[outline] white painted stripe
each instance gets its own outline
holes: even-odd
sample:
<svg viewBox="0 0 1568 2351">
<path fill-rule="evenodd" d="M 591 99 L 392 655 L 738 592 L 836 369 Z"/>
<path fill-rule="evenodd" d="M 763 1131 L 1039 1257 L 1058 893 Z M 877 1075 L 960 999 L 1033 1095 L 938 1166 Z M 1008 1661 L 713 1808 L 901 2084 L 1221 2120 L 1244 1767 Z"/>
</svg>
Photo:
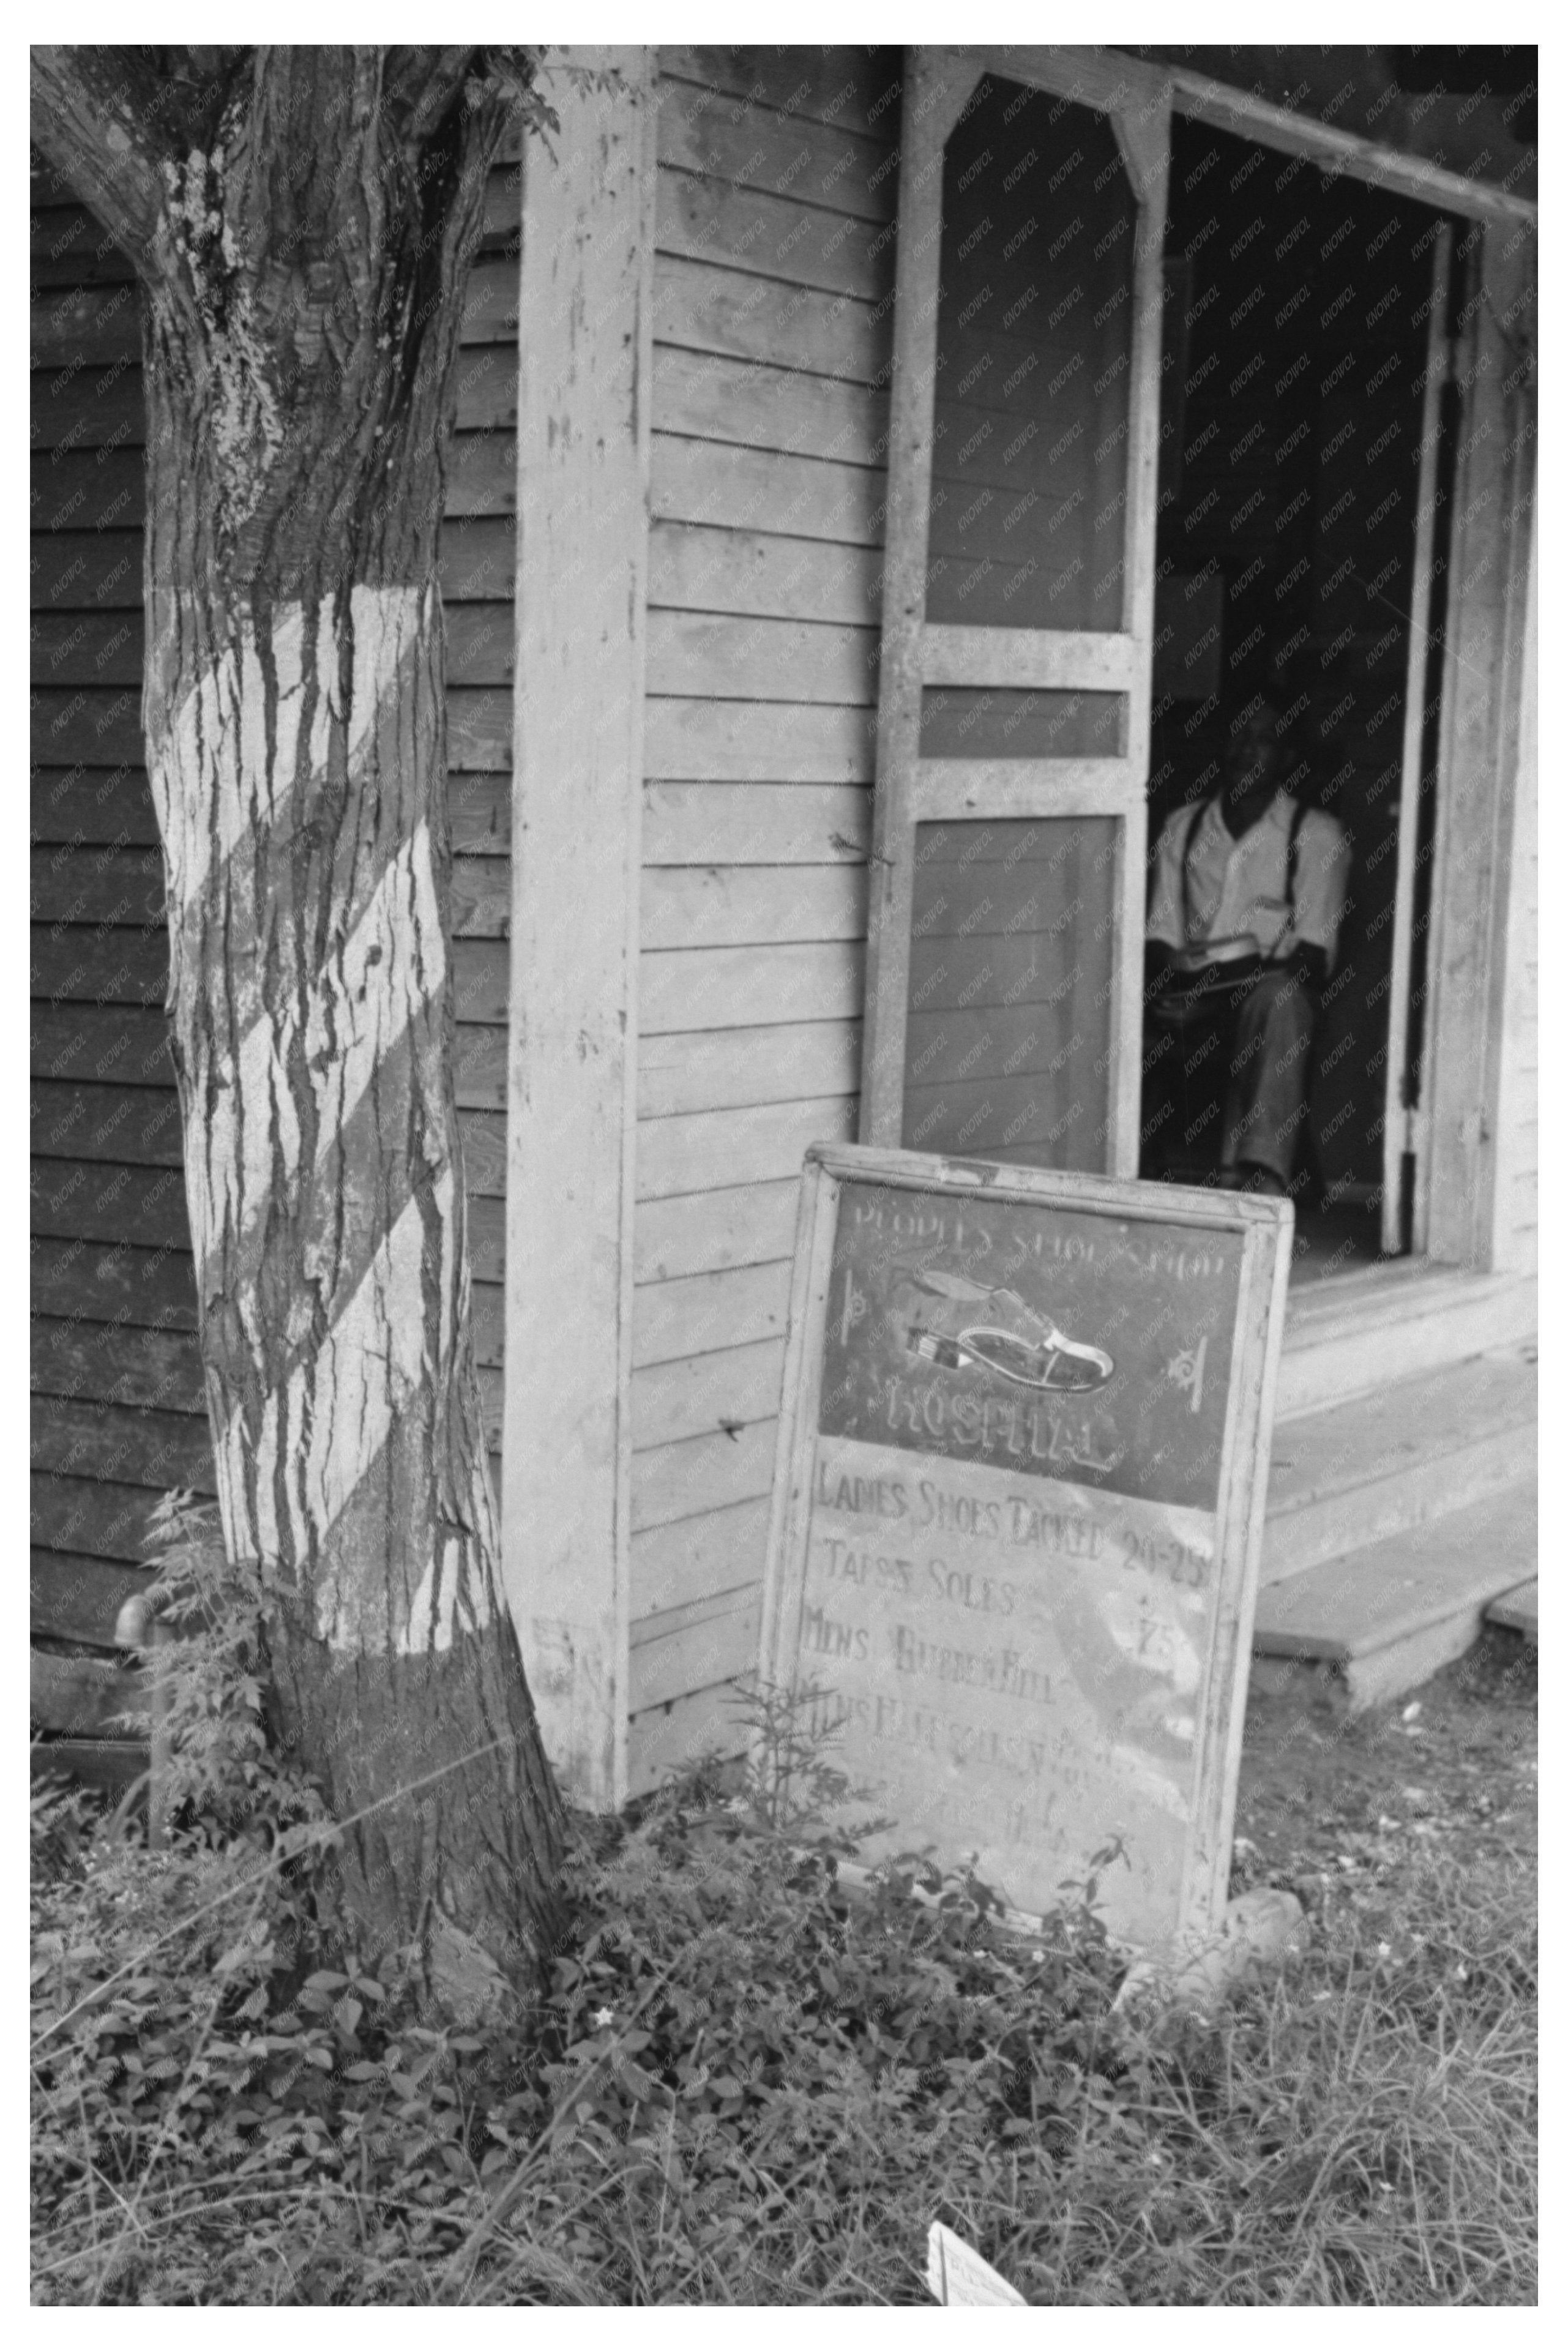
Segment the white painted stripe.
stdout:
<svg viewBox="0 0 1568 2351">
<path fill-rule="evenodd" d="M 290 604 L 273 619 L 271 649 L 277 686 L 273 757 L 267 758 L 266 680 L 253 624 L 244 623 L 238 642 L 185 697 L 162 739 L 152 747 L 150 775 L 165 853 L 171 906 L 181 915 L 205 892 L 209 879 L 250 833 L 274 824 L 297 785 L 324 771 L 333 720 L 341 717 L 339 647 L 331 606 L 319 611 L 312 662 L 317 695 L 306 758 L 300 760 L 300 734 L 306 697 L 306 621 L 303 604 Z M 349 773 L 354 773 L 401 692 L 400 665 L 419 637 L 422 612 L 432 618 L 433 589 L 354 587 L 350 596 L 353 649 L 347 753 Z"/>
<path fill-rule="evenodd" d="M 305 1053 L 318 1119 L 318 1164 L 325 1158 L 371 1083 L 377 1067 L 404 1034 L 414 1014 L 434 1000 L 444 984 L 447 970 L 428 827 L 423 823 L 387 866 L 336 962 L 319 976 L 307 1001 Z M 280 1019 L 260 1019 L 242 1041 L 237 1070 L 226 1052 L 218 1060 L 214 1098 L 204 1065 L 194 1071 L 196 1099 L 213 1102 L 201 1146 L 201 1183 L 188 1186 L 193 1251 L 199 1268 L 206 1267 L 220 1241 L 225 1210 L 237 1231 L 260 1214 L 276 1187 L 279 1157 L 287 1182 L 298 1173 L 302 1141 L 287 1068 L 299 1031 L 297 1013 L 288 1006 Z"/>
<path fill-rule="evenodd" d="M 442 1331 L 440 1362 L 426 1364 L 422 1269 L 425 1230 L 417 1201 L 403 1209 L 312 1364 L 298 1368 L 282 1391 L 268 1399 L 256 1451 L 257 1505 L 255 1528 L 245 1546 L 270 1563 L 281 1558 L 283 1531 L 277 1516 L 276 1486 L 279 1460 L 287 1464 L 285 1483 L 292 1556 L 305 1557 L 311 1531 L 321 1548 L 423 1381 L 445 1376 L 451 1364 L 450 1331 Z M 475 1464 L 472 1563 L 465 1573 L 464 1545 L 445 1538 L 438 1574 L 433 1560 L 410 1600 L 405 1626 L 393 1636 L 402 1655 L 449 1647 L 457 1626 L 476 1631 L 495 1614 L 495 1598 L 479 1562 L 498 1555 L 487 1479 L 482 1461 Z M 379 1650 L 387 1645 L 386 1598 L 379 1582 L 352 1559 L 340 1561 L 316 1593 L 318 1630 L 339 1651 Z M 242 1425 L 237 1415 L 229 1423 L 220 1452 L 219 1481 L 229 1540 L 246 1524 Z M 455 1183 L 449 1172 L 435 1187 L 446 1259 L 452 1255 Z"/>
</svg>

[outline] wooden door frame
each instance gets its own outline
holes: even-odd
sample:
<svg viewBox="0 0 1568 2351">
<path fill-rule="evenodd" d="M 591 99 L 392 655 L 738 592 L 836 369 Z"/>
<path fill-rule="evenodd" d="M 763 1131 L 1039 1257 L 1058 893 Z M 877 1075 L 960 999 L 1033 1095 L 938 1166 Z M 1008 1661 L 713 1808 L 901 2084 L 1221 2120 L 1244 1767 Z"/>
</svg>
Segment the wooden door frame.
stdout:
<svg viewBox="0 0 1568 2351">
<path fill-rule="evenodd" d="M 1438 1263 L 1490 1271 L 1500 1261 L 1497 1150 L 1506 1070 L 1514 809 L 1533 778 L 1534 714 L 1524 707 L 1535 676 L 1526 655 L 1534 525 L 1534 372 L 1513 346 L 1506 325 L 1533 285 L 1538 205 L 1531 202 L 1176 68 L 1169 75 L 1173 108 L 1246 140 L 1312 161 L 1327 175 L 1354 177 L 1475 225 L 1479 251 L 1448 362 L 1463 393 L 1445 632 L 1443 707 L 1437 779 L 1422 1076 L 1414 1127 L 1416 1168 L 1413 1252 Z"/>
<path fill-rule="evenodd" d="M 1458 541 L 1451 554 L 1427 964 L 1428 995 L 1418 1135 L 1415 1249 L 1439 1261 L 1491 1270 L 1500 1248 L 1496 1143 L 1506 1071 L 1505 1018 L 1511 987 L 1509 892 L 1521 758 L 1533 759 L 1533 716 L 1521 706 L 1535 674 L 1525 654 L 1534 516 L 1534 385 L 1504 326 L 1534 275 L 1537 204 L 1176 67 L 1155 66 L 1113 49 L 1062 47 L 910 51 L 901 185 L 889 482 L 886 568 L 861 1121 L 862 1141 L 899 1140 L 913 874 L 892 849 L 916 743 L 933 383 L 919 381 L 917 336 L 935 333 L 935 319 L 916 320 L 925 251 L 940 238 L 940 149 L 983 72 L 1148 120 L 1162 107 L 1478 225 L 1480 255 L 1454 362 L 1465 401 L 1455 499 Z M 1113 1096 L 1122 1121 L 1129 1089 L 1135 1140 L 1137 1053 L 1124 1050 Z M 1129 843 L 1123 906 L 1140 881 Z M 920 109 L 934 80 L 949 93 Z"/>
<path fill-rule="evenodd" d="M 630 1600 L 630 1400 L 635 1084 L 652 360 L 655 86 L 653 51 L 632 47 L 586 51 L 586 63 L 617 69 L 615 82 L 581 93 L 548 65 L 569 130 L 557 154 L 530 139 L 524 162 L 518 319 L 517 536 L 507 1156 L 502 1542 L 504 1580 L 548 1756 L 565 1792 L 584 1806 L 618 1807 L 626 1794 Z"/>
</svg>

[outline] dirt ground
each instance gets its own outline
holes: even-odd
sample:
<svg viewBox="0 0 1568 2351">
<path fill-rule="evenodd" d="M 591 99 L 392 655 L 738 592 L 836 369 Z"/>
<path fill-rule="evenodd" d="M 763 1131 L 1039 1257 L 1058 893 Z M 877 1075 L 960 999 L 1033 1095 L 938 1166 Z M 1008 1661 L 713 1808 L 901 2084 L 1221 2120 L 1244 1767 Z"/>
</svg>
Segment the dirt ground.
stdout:
<svg viewBox="0 0 1568 2351">
<path fill-rule="evenodd" d="M 1490 1628 L 1478 1646 L 1420 1688 L 1354 1717 L 1344 1712 L 1326 1677 L 1308 1671 L 1288 1694 L 1254 1693 L 1249 1702 L 1239 1782 L 1232 1891 L 1264 1883 L 1291 1887 L 1312 1910 L 1335 1884 L 1399 1871 L 1422 1841 L 1458 1860 L 1516 1865 L 1533 1873 L 1537 1856 L 1537 1651 L 1515 1634 Z"/>
</svg>

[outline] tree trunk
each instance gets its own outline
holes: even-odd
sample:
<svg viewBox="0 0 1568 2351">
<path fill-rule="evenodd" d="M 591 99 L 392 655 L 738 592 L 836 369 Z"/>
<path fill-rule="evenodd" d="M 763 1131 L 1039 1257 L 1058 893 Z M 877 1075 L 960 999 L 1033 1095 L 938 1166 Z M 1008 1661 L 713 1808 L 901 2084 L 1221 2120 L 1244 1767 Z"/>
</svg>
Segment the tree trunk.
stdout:
<svg viewBox="0 0 1568 2351">
<path fill-rule="evenodd" d="M 478 2006 L 494 1973 L 526 1985 L 549 1929 L 560 1821 L 504 1596 L 471 1343 L 464 1185 L 452 1067 L 443 619 L 435 570 L 450 379 L 500 110 L 444 51 L 391 88 L 386 52 L 303 48 L 254 53 L 200 138 L 166 142 L 142 270 L 149 281 L 145 733 L 167 874 L 172 1021 L 200 1320 L 225 1533 L 232 1557 L 259 1562 L 282 1724 L 340 1823 L 343 1896 L 374 1939 L 423 1939 L 451 1997 Z"/>
</svg>

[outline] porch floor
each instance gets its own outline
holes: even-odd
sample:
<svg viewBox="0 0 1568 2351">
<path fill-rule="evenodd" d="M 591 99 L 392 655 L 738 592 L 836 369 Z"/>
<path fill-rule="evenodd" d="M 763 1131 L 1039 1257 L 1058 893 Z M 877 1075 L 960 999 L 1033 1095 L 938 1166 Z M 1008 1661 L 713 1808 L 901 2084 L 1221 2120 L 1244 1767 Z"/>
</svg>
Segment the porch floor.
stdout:
<svg viewBox="0 0 1568 2351">
<path fill-rule="evenodd" d="M 1297 1211 L 1291 1279 L 1293 1289 L 1384 1260 L 1381 1246 L 1381 1209 L 1378 1203 L 1340 1202 L 1329 1207 Z"/>
</svg>

